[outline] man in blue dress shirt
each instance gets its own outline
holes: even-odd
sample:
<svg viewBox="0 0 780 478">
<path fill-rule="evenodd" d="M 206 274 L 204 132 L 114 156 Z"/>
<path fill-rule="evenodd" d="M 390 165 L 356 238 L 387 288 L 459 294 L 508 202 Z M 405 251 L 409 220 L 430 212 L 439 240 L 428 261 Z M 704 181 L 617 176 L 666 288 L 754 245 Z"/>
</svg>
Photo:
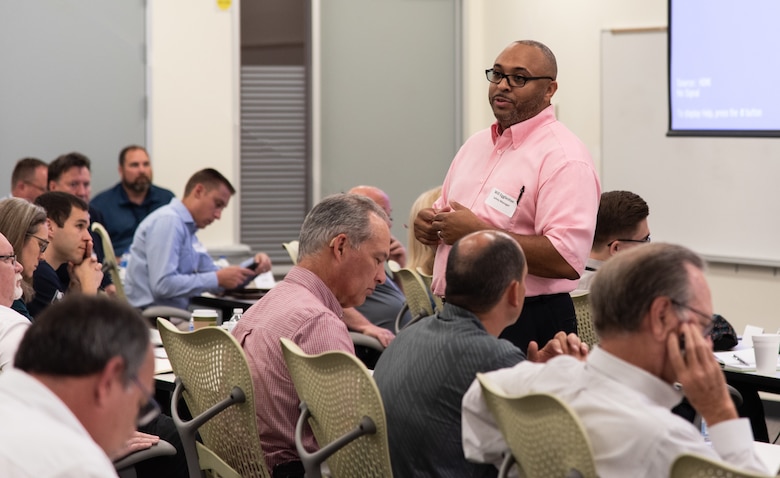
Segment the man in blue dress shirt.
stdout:
<svg viewBox="0 0 780 478">
<path fill-rule="evenodd" d="M 158 209 L 141 222 L 137 229 L 131 246 L 126 276 L 125 289 L 128 301 L 135 307 L 145 308 L 151 305 L 164 305 L 186 309 L 190 298 L 207 291 L 216 292 L 239 287 L 260 273 L 269 271 L 272 265 L 269 257 L 264 253 L 258 253 L 241 265 L 218 267 L 195 235 L 198 230 L 219 219 L 235 190 L 229 181 L 216 170 L 209 168 L 197 172 L 188 180 L 182 201 L 173 198 L 169 204 Z"/>
<path fill-rule="evenodd" d="M 121 180 L 114 186 L 96 195 L 91 201 L 91 205 L 103 214 L 103 224 L 111 238 L 115 253 L 118 257 L 128 251 L 136 229 L 143 219 L 156 209 L 169 203 L 174 196 L 172 192 L 152 184 L 153 173 L 148 153 L 142 146 L 131 145 L 122 149 L 119 155 L 119 165 L 118 169 Z"/>
</svg>

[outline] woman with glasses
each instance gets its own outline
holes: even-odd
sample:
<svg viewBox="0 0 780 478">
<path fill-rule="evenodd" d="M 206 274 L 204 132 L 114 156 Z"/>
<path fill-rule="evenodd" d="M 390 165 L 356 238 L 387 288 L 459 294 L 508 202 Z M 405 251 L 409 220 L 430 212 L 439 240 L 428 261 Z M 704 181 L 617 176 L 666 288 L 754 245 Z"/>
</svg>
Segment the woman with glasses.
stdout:
<svg viewBox="0 0 780 478">
<path fill-rule="evenodd" d="M 32 299 L 33 292 L 32 283 L 33 274 L 36 269 L 49 242 L 48 237 L 49 233 L 45 209 L 18 198 L 9 198 L 0 201 L 0 231 L 8 240 L 11 244 L 18 261 L 23 265 L 23 298 L 13 301 L 12 308 L 32 321 L 32 317 L 24 304 Z"/>
</svg>

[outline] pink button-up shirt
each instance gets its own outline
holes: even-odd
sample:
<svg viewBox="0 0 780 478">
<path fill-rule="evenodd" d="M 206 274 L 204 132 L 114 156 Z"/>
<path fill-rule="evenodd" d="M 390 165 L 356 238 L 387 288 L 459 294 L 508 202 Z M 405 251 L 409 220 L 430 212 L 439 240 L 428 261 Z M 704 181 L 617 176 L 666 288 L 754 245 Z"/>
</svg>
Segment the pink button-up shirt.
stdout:
<svg viewBox="0 0 780 478">
<path fill-rule="evenodd" d="M 490 128 L 477 133 L 467 140 L 454 159 L 443 184 L 442 197 L 432 206 L 437 210 L 452 201 L 462 204 L 483 220 L 502 230 L 521 235 L 546 236 L 559 253 L 575 270 L 582 272 L 592 245 L 600 194 L 600 184 L 591 158 L 584 144 L 555 117 L 553 107 L 549 106 L 535 117 L 514 125 L 499 135 L 497 122 Z M 543 278 L 529 274 L 526 283 L 527 297 L 573 291 L 577 284 L 576 280 Z M 447 258 L 451 245 L 439 244 L 434 265 L 433 292 L 443 297 L 445 291 L 445 272 Z"/>
<path fill-rule="evenodd" d="M 296 450 L 294 438 L 295 426 L 300 413 L 299 406 L 300 401 L 283 357 L 280 341 L 281 336 L 290 339 L 308 354 L 317 354 L 331 350 L 341 350 L 354 354 L 354 347 L 345 324 L 340 318 L 343 312 L 336 298 L 319 277 L 305 268 L 293 267 L 282 282 L 278 284 L 264 297 L 246 311 L 232 333 L 242 346 L 246 354 L 253 380 L 257 421 L 261 444 L 268 467 L 271 471 L 276 465 L 299 460 Z M 314 450 L 318 447 L 311 432 L 307 427 L 304 433 L 304 443 L 307 450 Z"/>
</svg>

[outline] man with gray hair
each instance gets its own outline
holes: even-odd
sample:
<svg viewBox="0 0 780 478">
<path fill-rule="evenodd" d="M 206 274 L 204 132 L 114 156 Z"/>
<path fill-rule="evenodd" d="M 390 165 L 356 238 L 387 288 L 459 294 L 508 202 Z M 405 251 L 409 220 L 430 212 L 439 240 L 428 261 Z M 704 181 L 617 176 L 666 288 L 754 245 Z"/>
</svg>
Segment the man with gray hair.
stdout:
<svg viewBox="0 0 780 478">
<path fill-rule="evenodd" d="M 387 214 L 370 198 L 351 194 L 341 194 L 326 197 L 307 214 L 300 232 L 298 263 L 264 298 L 249 308 L 232 332 L 245 351 L 253 379 L 260 439 L 267 464 L 274 477 L 303 477 L 304 471 L 296 451 L 294 432 L 299 413 L 299 400 L 284 360 L 280 343 L 281 336 L 290 339 L 310 355 L 332 350 L 355 351 L 346 326 L 342 320 L 343 308 L 359 306 L 385 278 L 384 264 L 389 256 L 390 236 Z M 307 429 L 304 436 L 304 444 L 308 450 L 317 448 L 313 435 Z"/>
<path fill-rule="evenodd" d="M 726 386 L 725 378 L 713 354 L 709 334 L 712 322 L 712 299 L 704 274 L 704 262 L 698 255 L 681 246 L 659 243 L 629 250 L 612 258 L 596 274 L 591 285 L 591 304 L 594 323 L 600 338 L 600 345 L 582 363 L 562 355 L 544 364 L 524 362 L 512 368 L 487 373 L 487 379 L 506 394 L 515 396 L 535 392 L 553 393 L 576 411 L 590 439 L 597 472 L 603 478 L 628 476 L 637 477 L 667 476 L 674 461 L 680 454 L 693 453 L 724 461 L 734 466 L 766 473 L 766 469 L 753 450 L 753 437 L 748 420 L 739 418 Z M 480 385 L 475 381 L 463 399 L 463 438 L 466 457 L 479 462 L 497 462 L 507 447 L 482 397 Z M 711 445 L 706 443 L 695 426 L 670 411 L 684 396 L 708 424 Z"/>
<path fill-rule="evenodd" d="M 138 312 L 128 305 L 105 297 L 76 294 L 49 306 L 29 328 L 21 342 L 15 357 L 15 369 L 5 371 L 0 377 L 0 444 L 0 468 L 5 476 L 61 476 L 104 477 L 116 475 L 110 458 L 121 452 L 138 425 L 146 424 L 159 414 L 159 407 L 152 397 L 154 360 L 148 329 Z"/>
</svg>

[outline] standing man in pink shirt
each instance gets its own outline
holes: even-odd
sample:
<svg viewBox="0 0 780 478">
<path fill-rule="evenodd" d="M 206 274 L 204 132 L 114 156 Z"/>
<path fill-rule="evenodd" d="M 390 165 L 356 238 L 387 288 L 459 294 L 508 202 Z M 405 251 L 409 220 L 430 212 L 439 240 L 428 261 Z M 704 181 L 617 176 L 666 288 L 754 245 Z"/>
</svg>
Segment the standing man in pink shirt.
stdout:
<svg viewBox="0 0 780 478">
<path fill-rule="evenodd" d="M 489 128 L 477 133 L 467 140 L 453 160 L 443 184 L 442 195 L 432 208 L 421 210 L 414 224 L 415 236 L 424 245 L 438 245 L 434 267 L 433 293 L 444 296 L 446 262 L 451 244 L 471 232 L 487 229 L 501 229 L 512 235 L 525 251 L 529 270 L 524 307 L 520 319 L 500 334 L 525 351 L 529 342 L 546 343 L 559 331 L 576 332 L 576 318 L 569 292 L 575 289 L 592 245 L 600 193 L 600 184 L 591 158 L 584 144 L 556 118 L 550 101 L 557 89 L 557 65 L 554 55 L 547 46 L 535 41 L 525 40 L 512 43 L 502 51 L 486 74 L 489 85 L 489 100 L 497 121 Z"/>
</svg>

